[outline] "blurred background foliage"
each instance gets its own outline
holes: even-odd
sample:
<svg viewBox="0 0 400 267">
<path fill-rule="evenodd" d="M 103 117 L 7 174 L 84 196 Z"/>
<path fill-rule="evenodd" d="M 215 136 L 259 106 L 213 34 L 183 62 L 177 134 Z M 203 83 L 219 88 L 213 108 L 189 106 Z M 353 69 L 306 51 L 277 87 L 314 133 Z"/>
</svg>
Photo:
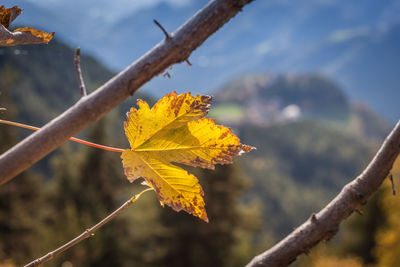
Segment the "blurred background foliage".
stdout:
<svg viewBox="0 0 400 267">
<path fill-rule="evenodd" d="M 245 144 L 256 146 L 257 150 L 237 159 L 233 165 L 219 166 L 213 171 L 190 169 L 199 179 L 205 193 L 206 206 L 210 220 L 208 224 L 182 212 L 176 213 L 167 207 L 161 208 L 154 194 L 148 193 L 120 216 L 97 232 L 94 236 L 55 258 L 48 266 L 242 266 L 254 256 L 279 240 L 332 199 L 343 186 L 362 171 L 392 126 L 366 106 L 353 104 L 335 81 L 319 74 L 306 74 L 255 74 L 237 77 L 215 92 L 215 101 L 210 116 L 231 127 Z M 63 244 L 103 218 L 141 188 L 139 183 L 131 184 L 125 179 L 118 154 L 67 142 L 56 151 L 10 182 L 0 187 L 0 266 L 21 265 Z M 79 90 L 73 71 L 73 50 L 55 39 L 48 45 L 1 48 L 0 59 L 0 106 L 8 109 L 0 118 L 40 126 L 53 118 L 79 99 Z M 295 266 L 395 266 L 399 264 L 400 204 L 398 197 L 393 197 L 390 182 L 386 184 L 362 210 L 363 215 L 354 214 L 342 226 L 337 236 L 325 245 L 321 245 L 308 256 L 302 256 Z M 124 114 L 140 98 L 154 103 L 156 98 L 142 93 L 137 93 L 104 118 L 78 135 L 93 142 L 118 147 L 129 147 L 123 133 Z M 81 61 L 86 84 L 90 92 L 114 74 L 91 56 L 83 56 Z M 26 130 L 0 125 L 0 154 L 31 133 Z M 397 161 L 393 174 L 396 187 L 400 182 L 400 161 Z"/>
</svg>

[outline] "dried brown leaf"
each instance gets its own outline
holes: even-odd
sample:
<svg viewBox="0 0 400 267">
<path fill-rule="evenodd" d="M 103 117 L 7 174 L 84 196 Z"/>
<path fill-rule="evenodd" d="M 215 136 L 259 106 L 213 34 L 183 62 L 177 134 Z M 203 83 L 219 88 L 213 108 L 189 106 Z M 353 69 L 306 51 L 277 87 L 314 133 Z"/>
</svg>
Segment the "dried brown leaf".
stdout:
<svg viewBox="0 0 400 267">
<path fill-rule="evenodd" d="M 22 10 L 16 6 L 10 8 L 6 8 L 2 5 L 0 8 L 0 46 L 9 46 L 29 44 L 47 44 L 53 37 L 55 33 L 49 33 L 30 27 L 19 28 L 13 31 L 9 31 L 10 24 L 17 16 L 21 14 Z"/>
<path fill-rule="evenodd" d="M 23 9 L 18 8 L 18 6 L 15 6 L 11 8 L 5 8 L 5 6 L 3 4 L 0 8 L 0 24 L 1 24 L 8 29 L 9 29 L 10 24 L 13 20 L 21 14 L 22 10 Z"/>
</svg>

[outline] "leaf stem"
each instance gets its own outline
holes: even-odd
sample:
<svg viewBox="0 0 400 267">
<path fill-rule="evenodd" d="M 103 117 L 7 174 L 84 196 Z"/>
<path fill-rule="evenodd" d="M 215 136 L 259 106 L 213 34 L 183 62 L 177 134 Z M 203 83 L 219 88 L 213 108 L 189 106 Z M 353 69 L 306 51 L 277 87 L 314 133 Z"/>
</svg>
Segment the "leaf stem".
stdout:
<svg viewBox="0 0 400 267">
<path fill-rule="evenodd" d="M 90 237 L 94 236 L 94 232 L 113 219 L 118 215 L 124 210 L 134 203 L 142 194 L 148 191 L 153 190 L 153 188 L 148 188 L 137 194 L 132 197 L 117 209 L 110 214 L 91 228 L 87 229 L 82 233 L 78 236 L 56 249 L 48 253 L 42 257 L 34 260 L 23 267 L 29 267 L 38 266 L 52 259 L 59 254 L 74 246 L 84 240 Z"/>
<path fill-rule="evenodd" d="M 69 140 L 83 144 L 94 147 L 110 151 L 123 153 L 124 149 L 105 146 L 94 143 L 80 139 L 74 137 L 70 137 Z M 40 129 L 40 128 L 28 125 L 10 121 L 4 120 L 0 120 L 0 124 L 4 124 L 14 126 L 31 130 L 36 131 Z"/>
</svg>

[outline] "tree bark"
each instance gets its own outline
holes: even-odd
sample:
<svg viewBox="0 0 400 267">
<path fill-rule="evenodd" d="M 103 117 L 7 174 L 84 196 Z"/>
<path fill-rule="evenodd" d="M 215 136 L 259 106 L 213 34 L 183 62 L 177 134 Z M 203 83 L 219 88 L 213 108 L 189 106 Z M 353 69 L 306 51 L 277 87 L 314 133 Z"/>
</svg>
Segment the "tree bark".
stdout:
<svg viewBox="0 0 400 267">
<path fill-rule="evenodd" d="M 161 73 L 171 65 L 187 60 L 191 53 L 198 47 L 211 35 L 238 13 L 244 6 L 254 0 L 214 0 L 193 16 L 167 39 L 162 41 L 135 62 L 87 97 L 84 97 L 73 106 L 39 130 L 0 156 L 0 185 L 5 183 L 23 171 L 67 141 L 69 137 L 73 136 L 90 124 L 99 119 L 155 76 Z"/>
<path fill-rule="evenodd" d="M 246 267 L 256 267 L 267 266 L 271 267 L 278 266 L 286 266 L 295 260 L 301 254 L 306 253 L 315 245 L 324 240 L 328 240 L 334 236 L 338 230 L 341 222 L 360 206 L 365 204 L 370 196 L 377 190 L 388 175 L 400 151 L 400 120 L 387 138 L 375 156 L 365 170 L 351 182 L 347 184 L 337 196 L 325 207 L 318 213 L 313 215 L 304 223 L 284 239 L 270 249 L 255 257 Z"/>
</svg>

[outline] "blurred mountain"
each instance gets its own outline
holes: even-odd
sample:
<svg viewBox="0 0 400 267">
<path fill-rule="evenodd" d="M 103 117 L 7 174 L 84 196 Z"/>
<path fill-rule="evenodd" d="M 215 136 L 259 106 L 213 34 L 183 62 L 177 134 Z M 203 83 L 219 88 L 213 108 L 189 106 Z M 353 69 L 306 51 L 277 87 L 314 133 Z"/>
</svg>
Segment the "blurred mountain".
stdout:
<svg viewBox="0 0 400 267">
<path fill-rule="evenodd" d="M 334 124 L 363 138 L 378 140 L 384 138 L 390 128 L 387 122 L 365 105 L 352 103 L 346 94 L 336 82 L 322 75 L 316 74 L 288 74 L 284 75 L 257 74 L 238 77 L 218 89 L 215 95 L 214 106 L 209 115 L 233 127 L 244 127 L 248 125 L 265 126 L 302 120 L 317 120 L 329 125 Z"/>
<path fill-rule="evenodd" d="M 262 232 L 266 236 L 280 239 L 295 227 L 321 208 L 337 194 L 343 186 L 359 174 L 371 158 L 377 146 L 390 131 L 389 124 L 364 105 L 352 104 L 345 93 L 334 81 L 318 74 L 300 75 L 277 75 L 259 74 L 240 77 L 226 84 L 217 91 L 214 106 L 210 112 L 210 116 L 225 124 L 229 124 L 240 137 L 242 142 L 258 148 L 240 159 L 245 174 L 249 176 L 253 184 L 244 197 L 246 201 L 260 203 L 265 223 Z"/>
<path fill-rule="evenodd" d="M 312 71 L 317 70 L 327 76 L 335 79 L 344 89 L 351 98 L 356 101 L 366 103 L 388 119 L 395 121 L 399 118 L 400 110 L 394 100 L 400 98 L 400 91 L 398 85 L 400 75 L 399 68 L 400 53 L 398 49 L 400 45 L 400 24 L 386 27 L 381 29 L 355 28 L 335 31 L 322 43 L 312 51 L 309 51 L 288 63 L 290 67 L 280 65 L 280 62 L 273 70 L 279 69 L 297 71 Z M 265 56 L 264 61 L 269 62 L 269 56 Z"/>
<path fill-rule="evenodd" d="M 0 115 L 2 119 L 8 119 L 39 127 L 48 122 L 76 103 L 80 97 L 80 92 L 74 68 L 74 50 L 68 46 L 56 40 L 52 40 L 48 45 L 34 45 L 15 47 L 0 47 L 0 106 L 9 109 Z M 154 103 L 153 99 L 146 94 L 137 93 L 122 103 L 108 115 L 111 127 L 111 132 L 114 137 L 115 146 L 123 145 L 127 147 L 129 143 L 125 140 L 122 126 L 126 112 L 135 105 L 138 98 Z M 115 74 L 91 56 L 83 54 L 81 58 L 82 70 L 86 86 L 89 93 L 96 89 Z M 42 171 L 49 171 L 48 158 L 36 165 Z M 18 141 L 32 131 L 18 129 Z M 88 130 L 84 130 L 79 136 L 84 138 Z M 0 125 L 2 128 L 11 126 Z M 5 98 L 2 94 L 10 96 Z M 16 110 L 16 115 L 11 110 Z M 10 147 L 14 144 L 6 144 Z"/>
<path fill-rule="evenodd" d="M 230 119 L 233 124 L 243 123 L 247 124 L 264 125 L 286 120 L 294 120 L 304 116 L 323 119 L 342 120 L 348 118 L 350 111 L 350 106 L 349 101 L 343 92 L 333 81 L 322 76 L 314 74 L 310 75 L 258 75 L 250 75 L 237 78 L 233 81 L 222 87 L 215 95 L 215 108 L 210 112 L 225 122 Z M 235 113 L 229 112 L 233 107 L 243 110 L 240 117 L 235 117 Z"/>
<path fill-rule="evenodd" d="M 33 45 L 17 47 L 4 47 L 0 48 L 0 73 L 5 73 L 13 81 L 9 83 L 7 88 L 0 88 L 0 92 L 4 90 L 10 90 L 13 98 L 14 105 L 18 107 L 19 120 L 28 123 L 39 125 L 47 122 L 74 104 L 80 97 L 80 93 L 74 68 L 74 50 L 68 46 L 56 40 L 52 40 L 48 45 Z M 93 57 L 83 54 L 81 57 L 82 70 L 86 86 L 89 93 L 104 83 L 115 74 L 107 68 Z M 129 109 L 128 105 L 135 105 L 133 99 L 128 99 L 126 103 L 121 104 L 125 109 L 124 113 Z M 134 98 L 150 99 L 146 94 L 137 93 Z M 2 107 L 7 107 L 8 103 L 2 103 L 0 95 L 0 102 Z M 8 116 L 5 112 L 4 116 Z"/>
<path fill-rule="evenodd" d="M 250 73 L 268 72 L 273 73 L 302 73 L 317 72 L 336 80 L 352 100 L 364 103 L 393 122 L 400 117 L 400 111 L 396 100 L 400 95 L 399 85 L 400 29 L 400 2 L 396 0 L 381 1 L 369 0 L 362 1 L 312 0 L 291 1 L 281 0 L 271 1 L 255 1 L 193 53 L 190 59 L 193 64 L 190 68 L 185 64 L 175 66 L 168 71 L 171 75 L 171 80 L 161 76 L 145 86 L 149 90 L 158 96 L 174 90 L 181 92 L 189 90 L 196 93 L 210 93 L 235 76 Z M 208 1 L 181 0 L 128 1 L 120 0 L 111 2 L 105 1 L 17 1 L 4 0 L 6 5 L 18 4 L 25 9 L 23 14 L 17 19 L 16 23 L 38 26 L 51 31 L 74 46 L 80 46 L 91 54 L 95 55 L 110 68 L 120 70 L 134 61 L 163 38 L 163 33 L 151 22 L 154 18 L 159 20 L 168 31 L 173 31 Z"/>
<path fill-rule="evenodd" d="M 10 47 L 0 48 L 0 71 L 7 71 L 15 77 L 11 88 L 2 88 L 1 90 L 11 90 L 15 104 L 18 108 L 19 114 L 19 120 L 35 124 L 43 124 L 71 106 L 75 102 L 80 99 L 80 93 L 74 69 L 74 51 L 66 45 L 54 40 L 48 45 L 34 45 L 18 47 Z M 88 87 L 93 90 L 93 86 L 100 85 L 112 76 L 112 72 L 99 63 L 92 57 L 82 56 L 82 66 L 86 82 Z M 6 108 L 8 103 L 2 103 Z"/>
</svg>

